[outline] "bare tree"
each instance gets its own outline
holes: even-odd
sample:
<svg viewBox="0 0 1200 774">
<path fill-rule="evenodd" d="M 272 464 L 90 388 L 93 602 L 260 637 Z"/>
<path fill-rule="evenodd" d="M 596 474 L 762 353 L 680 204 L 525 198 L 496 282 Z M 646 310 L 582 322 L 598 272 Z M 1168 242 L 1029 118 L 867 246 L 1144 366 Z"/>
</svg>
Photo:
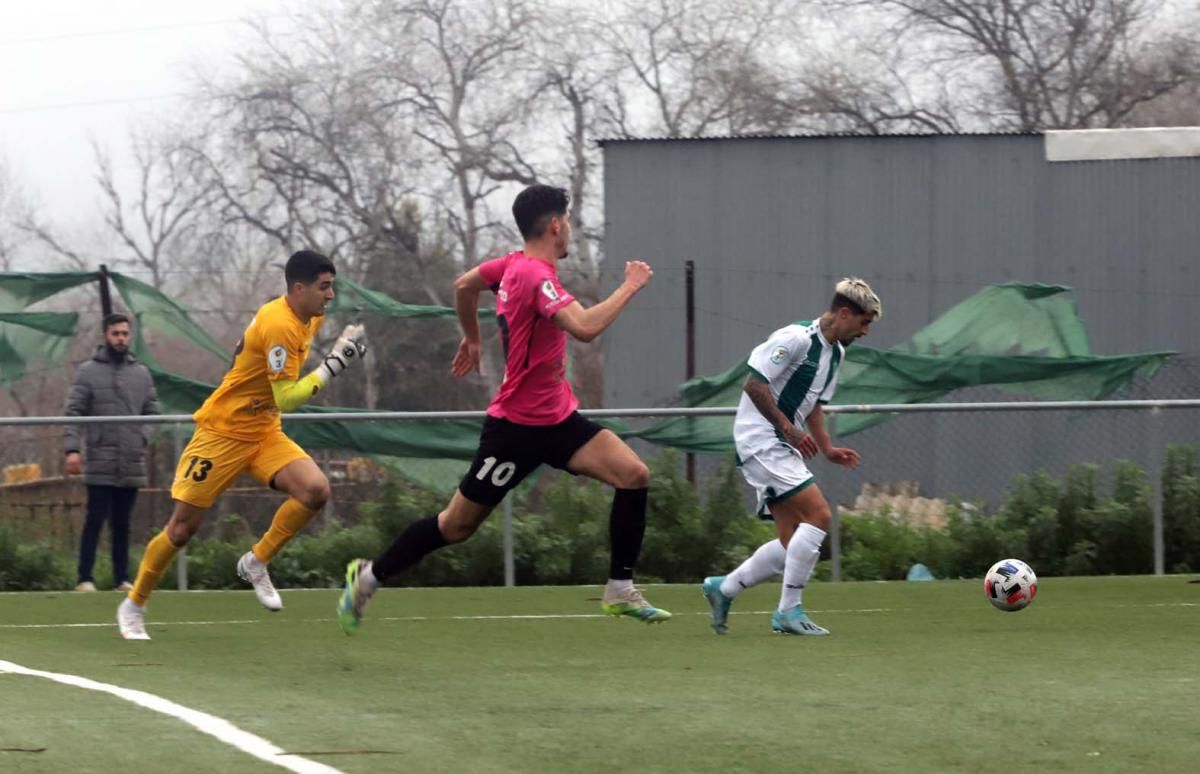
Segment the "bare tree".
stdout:
<svg viewBox="0 0 1200 774">
<path fill-rule="evenodd" d="M 78 271 L 87 271 L 94 268 L 91 260 L 71 247 L 65 238 L 59 235 L 58 231 L 38 210 L 37 205 L 27 200 L 19 199 L 14 190 L 10 187 L 4 199 L 4 216 L 15 236 L 9 237 L 8 242 L 10 246 L 19 241 L 27 241 L 40 244 L 66 263 L 66 268 Z"/>
<path fill-rule="evenodd" d="M 548 153 L 537 154 L 547 159 L 538 165 L 544 180 L 565 187 L 570 194 L 573 237 L 570 259 L 560 265 L 561 276 L 575 297 L 589 306 L 600 299 L 600 253 L 603 236 L 602 228 L 591 225 L 603 223 L 598 191 L 599 148 L 594 141 L 605 124 L 599 108 L 619 65 L 596 45 L 600 19 L 586 13 L 562 13 L 549 1 L 537 9 L 542 22 L 537 29 L 531 52 L 538 63 L 537 114 L 544 129 L 540 144 Z M 600 342 L 570 342 L 573 386 L 583 406 L 603 406 L 603 349 Z"/>
<path fill-rule="evenodd" d="M 104 222 L 127 250 L 129 257 L 116 258 L 115 265 L 131 264 L 148 272 L 151 286 L 160 290 L 164 288 L 167 272 L 179 261 L 185 259 L 188 241 L 197 238 L 196 224 L 201 213 L 214 201 L 215 189 L 212 183 L 196 176 L 195 164 L 187 153 L 177 145 L 160 139 L 168 134 L 164 131 L 157 138 L 141 132 L 131 135 L 130 147 L 136 179 L 132 200 L 127 203 L 114 173 L 111 155 L 94 143 L 93 147 L 97 168 L 96 179 L 105 200 Z"/>
<path fill-rule="evenodd" d="M 1138 106 L 1129 115 L 1128 124 L 1134 126 L 1200 126 L 1200 84 L 1192 84 Z"/>
<path fill-rule="evenodd" d="M 444 208 L 446 219 L 461 245 L 463 264 L 473 266 L 482 258 L 481 237 L 504 226 L 488 219 L 486 200 L 505 183 L 530 184 L 538 177 L 533 165 L 520 153 L 517 138 L 528 121 L 538 85 L 527 51 L 528 38 L 534 34 L 534 17 L 526 0 L 499 0 L 491 4 L 462 0 L 377 0 L 363 3 L 364 34 L 372 34 L 375 76 L 390 85 L 400 103 L 411 112 L 413 133 L 435 152 L 448 176 L 448 188 L 458 205 Z"/>
<path fill-rule="evenodd" d="M 380 88 L 354 30 L 337 17 L 313 16 L 297 20 L 302 30 L 285 41 L 274 38 L 266 27 L 258 27 L 259 46 L 241 56 L 242 71 L 234 83 L 206 83 L 202 97 L 214 109 L 215 123 L 222 131 L 209 133 L 210 141 L 192 148 L 216 186 L 226 222 L 250 226 L 276 241 L 285 250 L 314 246 L 336 258 L 354 277 L 363 277 L 371 254 L 398 256 L 418 265 L 423 260 L 405 212 L 406 202 L 419 194 L 415 183 L 424 168 L 412 146 L 412 126 L 395 95 Z M 412 275 L 429 303 L 444 303 L 446 289 L 420 280 L 422 265 Z"/>
<path fill-rule="evenodd" d="M 8 272 L 13 270 L 17 252 L 23 239 L 21 233 L 17 228 L 17 223 L 23 219 L 28 208 L 28 203 L 5 161 L 0 158 L 0 271 Z"/>
<path fill-rule="evenodd" d="M 842 46 L 850 46 L 837 57 L 812 57 L 800 70 L 789 98 L 796 127 L 823 132 L 847 132 L 859 134 L 882 134 L 898 132 L 954 132 L 960 130 L 949 95 L 942 84 L 920 83 L 923 74 L 909 71 L 906 53 L 880 41 L 877 36 L 856 31 L 851 39 L 839 41 Z"/>
<path fill-rule="evenodd" d="M 748 0 L 734 4 L 709 0 L 651 0 L 647 2 L 619 2 L 615 16 L 600 25 L 602 45 L 621 65 L 620 77 L 613 79 L 604 106 L 606 117 L 619 134 L 630 136 L 646 133 L 681 137 L 783 130 L 790 122 L 791 107 L 776 98 L 786 90 L 779 69 L 770 62 L 777 46 L 784 45 L 783 24 L 800 11 L 795 0 Z"/>
<path fill-rule="evenodd" d="M 134 130 L 129 137 L 134 171 L 133 186 L 118 180 L 111 155 L 97 144 L 92 143 L 96 168 L 95 179 L 100 189 L 104 237 L 115 241 L 118 246 L 115 255 L 110 259 L 114 266 L 130 265 L 145 270 L 150 276 L 150 284 L 159 290 L 165 286 L 167 274 L 186 253 L 189 240 L 198 236 L 194 224 L 215 196 L 212 187 L 199 179 L 188 157 L 174 141 L 165 139 L 174 136 L 174 131 L 165 127 L 151 132 Z M 82 271 L 93 270 L 108 248 L 94 244 L 87 251 L 74 246 L 80 238 L 70 238 L 29 207 L 19 218 L 17 228 L 66 261 L 69 268 Z"/>
<path fill-rule="evenodd" d="M 1134 107 L 1123 123 L 1132 126 L 1191 126 L 1200 125 L 1200 76 L 1179 87 Z M 1178 3 L 1175 14 L 1161 20 L 1161 26 L 1170 28 L 1173 45 L 1188 48 L 1188 54 L 1194 59 L 1200 46 L 1200 12 L 1184 3 Z"/>
<path fill-rule="evenodd" d="M 428 148 L 438 129 L 418 107 L 412 83 L 420 83 L 402 52 L 420 48 L 415 36 L 396 51 L 389 48 L 394 39 L 376 28 L 399 23 L 398 35 L 414 31 L 416 22 L 393 3 L 360 3 L 347 9 L 296 18 L 296 29 L 283 41 L 259 26 L 258 44 L 243 54 L 237 79 L 204 85 L 202 98 L 211 108 L 216 130 L 192 148 L 219 192 L 221 217 L 232 230 L 250 228 L 287 250 L 313 246 L 336 258 L 340 273 L 403 301 L 449 305 L 453 274 L 461 266 L 442 231 L 476 239 L 485 224 L 465 229 L 458 208 L 442 206 L 437 193 L 463 176 L 448 175 L 444 155 L 430 161 Z M 390 320 L 372 324 L 375 359 L 390 375 L 410 361 L 449 360 L 457 341 L 453 327 L 442 323 L 436 331 L 417 323 Z M 420 382 L 432 373 L 426 366 L 401 379 L 378 379 L 380 402 L 393 407 L 408 407 L 439 392 Z M 475 158 L 466 171 L 476 186 L 494 186 L 487 175 L 503 176 L 509 156 Z"/>
<path fill-rule="evenodd" d="M 760 57 L 777 37 L 766 28 L 772 11 L 784 13 L 796 3 L 756 0 L 733 7 L 709 0 L 659 0 L 650 4 L 626 2 L 595 10 L 542 0 L 533 52 L 538 63 L 539 85 L 530 91 L 539 95 L 536 112 L 544 129 L 542 144 L 554 151 L 549 158 L 531 153 L 547 180 L 561 181 L 571 193 L 574 236 L 571 259 L 561 269 L 573 292 L 587 304 L 599 300 L 603 213 L 598 192 L 600 162 L 597 137 L 642 134 L 681 136 L 717 132 L 778 131 L 790 120 L 781 81 Z M 583 405 L 602 405 L 603 395 L 602 347 L 572 342 L 572 380 Z"/>
<path fill-rule="evenodd" d="M 897 15 L 897 37 L 924 36 L 929 40 L 929 65 L 940 69 L 949 80 L 970 79 L 976 71 L 982 74 L 981 89 L 965 89 L 984 100 L 973 99 L 980 120 L 989 127 L 1029 131 L 1051 128 L 1113 127 L 1127 124 L 1137 107 L 1197 81 L 1200 65 L 1196 42 L 1175 31 L 1157 29 L 1153 23 L 1164 8 L 1164 0 L 881 0 L 870 5 L 892 9 Z M 861 1 L 840 5 L 861 8 Z"/>
<path fill-rule="evenodd" d="M 189 255 L 190 274 L 187 295 L 192 300 L 193 314 L 199 315 L 211 334 L 231 349 L 245 327 L 248 317 L 266 300 L 283 291 L 281 268 L 285 256 L 277 243 L 261 231 L 247 226 L 225 221 L 219 209 L 213 209 L 197 225 L 197 235 Z"/>
<path fill-rule="evenodd" d="M 36 242 L 49 249 L 57 256 L 65 262 L 65 268 L 77 271 L 87 271 L 94 270 L 95 260 L 76 250 L 60 235 L 54 227 L 36 212 L 31 210 L 23 214 L 15 227 Z"/>
<path fill-rule="evenodd" d="M 537 104 L 529 106 L 538 116 L 543 129 L 541 138 L 531 140 L 546 150 L 538 156 L 542 177 L 567 189 L 571 199 L 573 235 L 569 273 L 578 282 L 572 292 L 587 303 L 598 299 L 598 265 L 602 231 L 590 224 L 603 221 L 595 197 L 599 183 L 596 173 L 600 165 L 599 150 L 595 140 L 609 128 L 601 109 L 609 85 L 619 72 L 620 64 L 596 43 L 604 21 L 599 17 L 585 13 L 563 14 L 553 2 L 546 2 L 537 10 L 543 21 L 537 29 L 531 52 L 537 63 Z"/>
</svg>

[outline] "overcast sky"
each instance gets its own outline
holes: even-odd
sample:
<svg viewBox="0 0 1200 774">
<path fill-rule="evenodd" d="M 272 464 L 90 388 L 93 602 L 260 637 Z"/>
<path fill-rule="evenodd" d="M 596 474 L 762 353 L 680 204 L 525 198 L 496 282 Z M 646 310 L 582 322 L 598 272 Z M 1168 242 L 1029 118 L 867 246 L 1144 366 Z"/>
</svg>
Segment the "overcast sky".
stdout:
<svg viewBox="0 0 1200 774">
<path fill-rule="evenodd" d="M 183 108 L 176 96 L 187 87 L 190 69 L 199 65 L 210 72 L 228 62 L 237 41 L 248 35 L 242 19 L 253 14 L 282 22 L 284 10 L 302 6 L 297 0 L 206 0 L 202 3 L 173 0 L 4 0 L 0 5 L 0 157 L 6 160 L 16 180 L 36 196 L 42 213 L 61 225 L 94 220 L 99 191 L 92 179 L 94 166 L 90 138 L 94 138 L 112 151 L 118 163 L 128 164 L 122 157 L 129 127 L 158 115 L 178 115 Z"/>
<path fill-rule="evenodd" d="M 129 127 L 162 117 L 179 118 L 184 112 L 178 95 L 188 88 L 190 73 L 199 66 L 211 75 L 229 64 L 238 42 L 250 38 L 244 19 L 253 16 L 284 27 L 290 10 L 334 5 L 338 0 L 150 0 L 0 0 L 0 160 L 6 161 L 16 179 L 38 203 L 40 213 L 61 229 L 97 224 L 99 192 L 93 178 L 95 166 L 89 139 L 94 138 L 115 157 L 119 184 L 123 172 L 128 173 L 127 139 Z M 1196 0 L 1168 0 L 1168 7 L 1177 7 Z M 1174 14 L 1164 14 L 1159 21 L 1174 18 Z"/>
</svg>

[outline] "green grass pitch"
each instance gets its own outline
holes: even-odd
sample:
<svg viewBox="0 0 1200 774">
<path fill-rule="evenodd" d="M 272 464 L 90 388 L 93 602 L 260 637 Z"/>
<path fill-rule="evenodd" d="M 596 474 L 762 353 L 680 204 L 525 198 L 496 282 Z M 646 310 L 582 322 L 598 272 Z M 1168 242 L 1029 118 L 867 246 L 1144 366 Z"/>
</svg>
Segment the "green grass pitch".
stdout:
<svg viewBox="0 0 1200 774">
<path fill-rule="evenodd" d="M 0 594 L 0 660 L 149 692 L 225 719 L 287 751 L 347 772 L 960 772 L 1195 772 L 1200 755 L 1200 586 L 1180 577 L 1043 579 L 1034 605 L 1018 614 L 995 611 L 983 598 L 981 582 L 814 584 L 805 594 L 812 618 L 833 631 L 829 638 L 783 637 L 769 633 L 769 612 L 778 596 L 775 582 L 748 592 L 736 602 L 728 636 L 713 635 L 698 586 L 648 586 L 649 600 L 676 613 L 673 621 L 657 626 L 599 616 L 599 588 L 396 589 L 378 595 L 358 636 L 343 636 L 333 619 L 336 591 L 283 591 L 286 609 L 274 615 L 259 608 L 250 592 L 158 593 L 150 607 L 151 642 L 123 642 L 112 621 L 118 594 Z M 108 695 L 17 674 L 0 674 L 0 772 L 259 772 L 280 771 L 187 725 Z"/>
</svg>

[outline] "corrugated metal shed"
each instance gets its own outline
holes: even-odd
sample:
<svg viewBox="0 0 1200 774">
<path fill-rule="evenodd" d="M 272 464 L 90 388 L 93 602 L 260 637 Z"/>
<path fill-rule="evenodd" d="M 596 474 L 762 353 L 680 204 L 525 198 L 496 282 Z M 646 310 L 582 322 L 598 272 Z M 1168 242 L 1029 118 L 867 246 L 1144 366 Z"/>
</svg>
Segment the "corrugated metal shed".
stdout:
<svg viewBox="0 0 1200 774">
<path fill-rule="evenodd" d="M 1010 280 L 1071 285 L 1097 354 L 1171 350 L 1200 356 L 1200 286 L 1196 257 L 1200 247 L 1200 157 L 1047 163 L 1041 136 L 987 134 L 781 137 L 680 140 L 613 139 L 604 141 L 606 286 L 615 286 L 624 259 L 642 258 L 655 268 L 655 280 L 605 336 L 607 405 L 647 406 L 671 403 L 684 377 L 684 261 L 696 262 L 696 373 L 709 375 L 729 366 L 781 324 L 821 313 L 838 278 L 851 273 L 867 278 L 885 302 L 886 318 L 872 330 L 869 344 L 883 349 L 896 344 L 981 287 Z M 993 421 L 976 418 L 904 419 L 912 429 L 899 439 L 887 426 L 858 437 L 873 447 L 873 437 L 902 444 L 911 459 L 889 470 L 877 466 L 866 478 L 918 478 L 926 491 L 995 498 L 1014 474 L 1044 465 L 1056 469 L 1090 455 L 1104 464 L 1117 455 L 1148 459 L 1149 450 L 1136 422 L 1100 450 L 1092 439 L 1071 459 L 1041 459 L 1042 431 L 1058 421 L 1009 414 L 996 424 L 1021 441 L 984 476 L 972 474 L 995 448 L 943 440 L 969 434 Z M 1197 440 L 1198 416 L 1178 414 L 1168 430 Z M 893 458 L 901 451 L 880 449 Z"/>
</svg>

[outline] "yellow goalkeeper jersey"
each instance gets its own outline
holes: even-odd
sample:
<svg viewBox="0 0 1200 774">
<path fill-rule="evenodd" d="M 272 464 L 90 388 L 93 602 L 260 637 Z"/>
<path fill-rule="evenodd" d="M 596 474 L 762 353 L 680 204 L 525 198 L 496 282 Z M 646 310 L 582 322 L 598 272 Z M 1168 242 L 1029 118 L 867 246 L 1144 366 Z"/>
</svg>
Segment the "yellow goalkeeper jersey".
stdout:
<svg viewBox="0 0 1200 774">
<path fill-rule="evenodd" d="M 271 382 L 281 380 L 293 381 L 299 379 L 301 369 L 308 356 L 311 342 L 323 323 L 324 316 L 313 317 L 306 325 L 290 308 L 284 296 L 262 305 L 246 329 L 236 348 L 232 365 L 217 388 L 193 416 L 198 426 L 220 434 L 243 440 L 258 440 L 281 425 L 280 413 L 274 401 Z"/>
</svg>

